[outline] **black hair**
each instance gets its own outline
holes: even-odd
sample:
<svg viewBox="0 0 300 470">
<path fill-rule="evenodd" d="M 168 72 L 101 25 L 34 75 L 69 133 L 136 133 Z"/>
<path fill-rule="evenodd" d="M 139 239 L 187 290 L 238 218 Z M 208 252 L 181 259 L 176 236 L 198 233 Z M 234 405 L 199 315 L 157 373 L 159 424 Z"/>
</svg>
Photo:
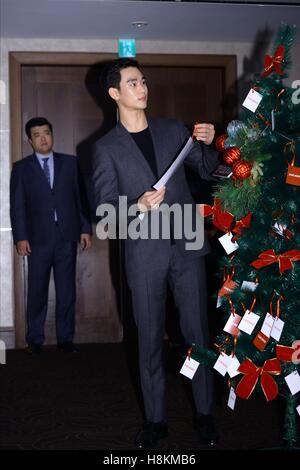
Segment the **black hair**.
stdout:
<svg viewBox="0 0 300 470">
<path fill-rule="evenodd" d="M 136 60 L 129 58 L 119 58 L 107 64 L 104 73 L 104 85 L 107 93 L 110 87 L 115 88 L 119 90 L 120 88 L 121 74 L 121 70 L 130 67 L 134 67 L 140 70 L 139 64 Z"/>
<path fill-rule="evenodd" d="M 53 128 L 52 124 L 45 118 L 43 117 L 35 117 L 33 118 L 32 118 L 28 121 L 27 122 L 25 126 L 25 131 L 28 138 L 31 139 L 31 129 L 34 127 L 48 125 L 52 134 Z"/>
</svg>

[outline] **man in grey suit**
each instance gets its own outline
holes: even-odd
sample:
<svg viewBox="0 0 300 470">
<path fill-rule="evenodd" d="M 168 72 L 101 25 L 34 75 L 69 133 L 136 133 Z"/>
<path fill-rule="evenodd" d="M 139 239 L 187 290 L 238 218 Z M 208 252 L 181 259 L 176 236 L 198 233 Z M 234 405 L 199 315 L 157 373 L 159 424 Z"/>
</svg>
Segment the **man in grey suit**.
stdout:
<svg viewBox="0 0 300 470">
<path fill-rule="evenodd" d="M 146 418 L 146 422 L 135 438 L 135 445 L 139 448 L 151 448 L 168 435 L 164 397 L 165 379 L 162 356 L 167 285 L 171 287 L 180 315 L 181 328 L 187 344 L 207 345 L 208 338 L 204 255 L 210 251 L 206 240 L 201 248 L 188 250 L 184 236 L 179 239 L 176 235 L 176 223 L 173 218 L 169 221 L 170 236 L 127 238 L 125 242 L 125 266 L 128 283 L 132 296 L 134 318 L 138 328 L 140 373 Z M 127 196 L 127 207 L 135 203 L 137 208 L 135 220 L 140 224 L 142 230 L 146 222 L 153 219 L 154 214 L 160 207 L 177 203 L 182 209 L 186 204 L 196 210 L 186 179 L 183 164 L 178 168 L 165 187 L 153 191 L 152 186 L 168 167 L 189 136 L 188 132 L 182 123 L 172 119 L 151 119 L 146 114 L 148 91 L 145 79 L 137 62 L 131 59 L 116 59 L 106 71 L 106 89 L 118 107 L 119 121 L 115 127 L 95 144 L 94 163 L 94 181 L 96 206 L 110 203 L 119 213 L 124 210 L 119 196 Z M 212 413 L 212 379 L 210 371 L 199 365 L 192 383 L 197 414 L 195 423 L 202 442 L 214 445 L 217 437 L 214 427 Z M 210 124 L 196 124 L 194 131 L 195 142 L 184 162 L 204 177 L 209 180 L 218 163 L 218 154 L 208 147 L 214 137 L 214 127 Z"/>
</svg>

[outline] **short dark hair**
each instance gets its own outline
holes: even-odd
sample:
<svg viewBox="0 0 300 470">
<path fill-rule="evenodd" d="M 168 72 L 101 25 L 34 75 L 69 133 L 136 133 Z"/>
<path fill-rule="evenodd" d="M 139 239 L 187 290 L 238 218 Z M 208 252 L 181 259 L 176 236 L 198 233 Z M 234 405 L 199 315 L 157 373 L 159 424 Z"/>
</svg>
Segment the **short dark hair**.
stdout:
<svg viewBox="0 0 300 470">
<path fill-rule="evenodd" d="M 107 64 L 104 73 L 104 85 L 107 93 L 110 87 L 120 89 L 121 74 L 121 70 L 130 67 L 134 67 L 140 70 L 139 62 L 134 59 L 128 58 L 119 58 Z"/>
<path fill-rule="evenodd" d="M 46 118 L 42 117 L 35 117 L 33 118 L 32 118 L 28 121 L 27 122 L 25 126 L 25 131 L 28 138 L 31 139 L 31 129 L 34 127 L 48 125 L 52 134 L 53 130 L 53 126 L 52 125 Z"/>
</svg>

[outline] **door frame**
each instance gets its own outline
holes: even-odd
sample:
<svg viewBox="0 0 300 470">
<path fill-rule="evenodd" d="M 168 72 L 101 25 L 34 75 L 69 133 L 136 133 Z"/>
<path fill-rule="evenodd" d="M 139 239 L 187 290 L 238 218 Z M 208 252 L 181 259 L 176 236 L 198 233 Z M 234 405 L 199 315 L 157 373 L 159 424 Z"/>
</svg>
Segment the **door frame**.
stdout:
<svg viewBox="0 0 300 470">
<path fill-rule="evenodd" d="M 15 161 L 19 160 L 22 154 L 22 137 L 23 133 L 22 124 L 22 101 L 21 97 L 22 89 L 22 66 L 29 65 L 36 66 L 40 65 L 49 66 L 56 66 L 60 65 L 71 66 L 91 66 L 103 61 L 115 59 L 119 56 L 115 53 L 88 53 L 74 52 L 70 53 L 60 52 L 16 52 L 9 52 L 10 96 L 10 146 L 11 166 Z M 222 67 L 224 71 L 224 94 L 226 95 L 235 86 L 237 77 L 237 64 L 235 55 L 171 54 L 160 54 L 151 53 L 147 54 L 138 54 L 138 60 L 141 66 L 158 66 L 195 67 L 199 66 L 206 67 Z M 22 348 L 25 344 L 25 316 L 26 302 L 24 294 L 25 272 L 23 259 L 14 252 L 14 308 L 15 342 L 16 348 Z M 234 115 L 228 117 L 228 119 L 233 119 Z"/>
</svg>

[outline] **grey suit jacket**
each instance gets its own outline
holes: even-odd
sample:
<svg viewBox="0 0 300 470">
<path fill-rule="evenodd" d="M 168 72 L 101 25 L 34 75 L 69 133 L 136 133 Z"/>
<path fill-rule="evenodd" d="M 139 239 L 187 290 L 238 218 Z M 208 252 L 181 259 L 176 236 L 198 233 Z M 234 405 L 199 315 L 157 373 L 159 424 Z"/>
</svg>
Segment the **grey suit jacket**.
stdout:
<svg viewBox="0 0 300 470">
<path fill-rule="evenodd" d="M 127 196 L 129 205 L 137 202 L 138 198 L 156 182 L 156 178 L 142 153 L 125 127 L 120 122 L 108 133 L 95 143 L 93 159 L 94 170 L 93 175 L 96 208 L 99 204 L 110 203 L 119 211 L 119 195 Z M 145 270 L 154 269 L 158 267 L 164 267 L 168 264 L 171 246 L 170 240 L 160 239 L 139 239 L 135 240 L 127 239 L 125 243 L 125 262 L 127 274 L 129 278 L 133 275 L 136 280 Z M 171 163 L 189 136 L 188 131 L 182 123 L 173 119 L 156 119 L 148 118 L 148 123 L 153 141 L 158 172 L 160 176 Z M 203 178 L 209 180 L 214 179 L 210 176 L 218 163 L 218 153 L 205 145 L 195 142 L 195 143 L 185 162 Z M 164 203 L 171 205 L 178 202 L 183 208 L 184 204 L 194 204 L 187 182 L 183 165 L 181 165 L 166 185 L 167 189 Z M 209 252 L 209 246 L 206 240 L 201 250 L 187 251 L 185 237 L 181 240 L 175 240 L 183 256 L 203 256 Z M 149 211 L 140 224 L 146 224 L 147 218 L 152 217 Z"/>
</svg>

